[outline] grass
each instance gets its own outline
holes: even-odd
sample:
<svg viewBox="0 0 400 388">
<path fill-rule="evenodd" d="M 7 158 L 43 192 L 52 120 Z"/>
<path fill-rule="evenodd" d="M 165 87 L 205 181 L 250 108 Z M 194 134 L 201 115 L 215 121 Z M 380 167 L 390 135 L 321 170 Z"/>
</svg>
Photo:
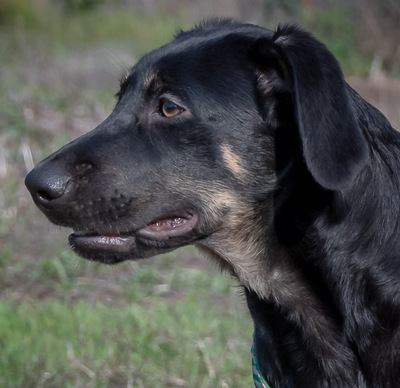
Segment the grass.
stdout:
<svg viewBox="0 0 400 388">
<path fill-rule="evenodd" d="M 136 263 L 110 268 L 80 261 L 66 250 L 58 257 L 43 259 L 36 266 L 21 260 L 18 268 L 13 268 L 14 273 L 27 275 L 26 283 L 20 280 L 18 289 L 6 288 L 0 301 L 0 342 L 2 349 L 0 360 L 0 385 L 10 387 L 157 387 L 240 387 L 251 386 L 250 347 L 252 324 L 230 278 L 217 272 L 212 273 L 197 262 L 189 248 L 177 254 L 162 257 L 143 265 Z M 178 264 L 183 261 L 184 268 Z"/>
<path fill-rule="evenodd" d="M 318 38 L 322 42 L 328 47 L 339 61 L 345 74 L 356 74 L 360 76 L 367 76 L 371 66 L 371 59 L 360 53 L 356 48 L 354 19 L 349 8 L 344 7 L 332 9 L 314 11 L 311 13 L 303 13 L 302 20 L 302 24 Z"/>
<path fill-rule="evenodd" d="M 230 386 L 242 387 L 250 385 L 250 380 L 242 368 L 231 374 L 231 363 L 237 364 L 238 360 L 232 350 L 241 353 L 245 344 L 225 337 L 223 330 L 236 331 L 238 328 L 226 327 L 204 304 L 193 310 L 193 304 L 190 300 L 171 309 L 159 304 L 148 312 L 146 308 L 135 306 L 118 309 L 103 305 L 89 306 L 84 302 L 66 306 L 56 302 L 34 308 L 23 304 L 17 308 L 17 318 L 14 310 L 5 305 L 2 312 L 16 318 L 13 325 L 2 338 L 20 346 L 8 349 L 9 358 L 2 377 L 7 387 L 9 383 L 24 386 L 25 382 L 38 385 L 41 380 L 43 386 L 71 387 L 84 386 L 90 382 L 92 386 L 126 386 L 130 379 L 133 386 L 167 386 L 168 381 L 170 385 L 195 387 L 220 386 L 223 380 L 228 381 Z M 188 324 L 186 317 L 188 312 L 192 313 L 192 321 Z M 35 319 L 30 321 L 31 314 L 35 314 Z"/>
<path fill-rule="evenodd" d="M 5 386 L 30 386 L 57 387 L 102 386 L 125 387 L 130 385 L 136 387 L 176 386 L 195 387 L 216 387 L 221 386 L 242 387 L 251 385 L 250 360 L 243 360 L 243 354 L 249 352 L 249 343 L 242 338 L 250 338 L 249 327 L 234 318 L 236 306 L 231 306 L 232 311 L 226 311 L 222 316 L 220 307 L 210 308 L 209 296 L 192 290 L 185 298 L 170 305 L 165 304 L 162 298 L 153 301 L 151 308 L 132 301 L 130 305 L 115 307 L 99 302 L 92 305 L 84 300 L 72 303 L 55 300 L 39 303 L 23 303 L 19 304 L 4 302 L 0 304 L 0 315 L 8 318 L 0 327 L 2 350 L 0 373 L 0 385 Z"/>
<path fill-rule="evenodd" d="M 103 386 L 124 387 L 130 379 L 133 386 L 155 387 L 167 385 L 195 387 L 218 387 L 225 380 L 230 387 L 250 386 L 251 380 L 249 362 L 244 365 L 240 354 L 249 349 L 249 345 L 241 338 L 245 331 L 239 324 L 231 325 L 210 307 L 203 295 L 189 294 L 186 299 L 172 306 L 166 306 L 162 303 L 156 304 L 150 309 L 136 304 L 117 308 L 98 303 L 91 306 L 84 300 L 69 305 L 59 301 L 32 305 L 24 303 L 17 306 L 9 303 L 0 305 L 0 314 L 10 317 L 0 329 L 3 351 L 0 383 L 4 386 L 76 387 L 89 385 L 98 387 Z M 236 366 L 233 373 L 232 365 Z"/>
</svg>

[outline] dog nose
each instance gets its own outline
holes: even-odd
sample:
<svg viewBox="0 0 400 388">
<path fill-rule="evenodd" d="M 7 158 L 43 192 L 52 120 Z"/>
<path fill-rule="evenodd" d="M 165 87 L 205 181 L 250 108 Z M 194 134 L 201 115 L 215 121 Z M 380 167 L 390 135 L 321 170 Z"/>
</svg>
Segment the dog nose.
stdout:
<svg viewBox="0 0 400 388">
<path fill-rule="evenodd" d="M 36 203 L 48 208 L 52 207 L 55 203 L 55 202 L 63 197 L 67 190 L 67 188 L 71 178 L 68 174 L 55 168 L 48 169 L 44 166 L 34 168 L 27 176 L 25 179 L 25 185 L 31 194 L 33 199 Z"/>
</svg>

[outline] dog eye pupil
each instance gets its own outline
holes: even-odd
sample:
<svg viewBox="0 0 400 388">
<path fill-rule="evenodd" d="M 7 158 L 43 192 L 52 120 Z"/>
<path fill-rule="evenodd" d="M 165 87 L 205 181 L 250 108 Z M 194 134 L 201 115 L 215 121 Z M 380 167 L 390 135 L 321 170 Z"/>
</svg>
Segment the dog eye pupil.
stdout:
<svg viewBox="0 0 400 388">
<path fill-rule="evenodd" d="M 182 112 L 182 108 L 181 108 L 176 104 L 170 101 L 166 100 L 161 102 L 161 106 L 160 113 L 165 117 L 172 117 L 177 115 L 181 113 Z"/>
</svg>

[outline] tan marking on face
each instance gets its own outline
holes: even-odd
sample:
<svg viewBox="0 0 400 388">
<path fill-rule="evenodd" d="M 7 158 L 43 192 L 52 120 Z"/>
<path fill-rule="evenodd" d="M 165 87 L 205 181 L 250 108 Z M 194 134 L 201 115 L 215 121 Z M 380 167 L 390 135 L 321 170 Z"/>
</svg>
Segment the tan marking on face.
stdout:
<svg viewBox="0 0 400 388">
<path fill-rule="evenodd" d="M 268 276 L 262 259 L 268 242 L 266 242 L 260 218 L 252 207 L 240 199 L 236 193 L 219 181 L 207 182 L 193 180 L 187 177 L 174 175 L 169 177 L 166 184 L 170 191 L 188 198 L 196 198 L 197 202 L 201 202 L 201 215 L 204 229 L 211 235 L 201 242 L 199 248 L 208 255 L 223 268 L 236 275 L 245 286 L 260 295 L 267 295 L 269 291 L 263 279 Z M 169 174 L 165 172 L 164 179 Z"/>
<path fill-rule="evenodd" d="M 228 263 L 234 273 L 242 284 L 262 297 L 271 294 L 265 279 L 269 278 L 268 268 L 263 261 L 265 254 L 265 240 L 259 220 L 252 208 L 244 203 L 237 202 L 235 207 L 231 208 L 229 212 L 225 217 L 223 223 L 217 231 L 204 240 L 204 245 L 214 253 L 214 258 L 218 257 L 222 260 Z"/>
<path fill-rule="evenodd" d="M 235 192 L 227 188 L 223 183 L 218 181 L 211 182 L 196 181 L 186 177 L 174 176 L 167 179 L 167 185 L 172 192 L 176 191 L 181 196 L 193 197 L 201 201 L 201 214 L 204 227 L 210 235 L 199 244 L 199 248 L 210 256 L 223 268 L 236 275 L 240 282 L 248 288 L 263 297 L 271 296 L 272 283 L 277 281 L 284 282 L 283 278 L 278 276 L 278 272 L 274 265 L 264 260 L 268 252 L 274 252 L 275 256 L 279 254 L 279 247 L 271 227 L 271 233 L 267 233 L 262 223 L 261 217 L 253 207 L 241 200 Z M 273 224 L 271 215 L 270 225 Z M 263 221 L 267 218 L 264 214 Z"/>
<path fill-rule="evenodd" d="M 199 181 L 183 176 L 181 177 L 176 175 L 168 177 L 168 173 L 162 170 L 160 178 L 166 182 L 165 185 L 172 192 L 176 192 L 180 195 L 187 195 L 189 198 L 194 196 L 202 201 L 205 209 L 204 213 L 208 214 L 212 219 L 214 215 L 218 215 L 220 210 L 224 208 L 238 208 L 240 204 L 236 194 L 227 189 L 223 183 L 218 181 L 210 182 Z"/>
<path fill-rule="evenodd" d="M 198 247 L 221 266 L 236 275 L 240 282 L 263 298 L 273 298 L 282 301 L 287 298 L 293 300 L 306 297 L 302 293 L 303 286 L 293 287 L 301 276 L 291 263 L 288 255 L 284 249 L 278 242 L 274 230 L 273 221 L 272 198 L 270 210 L 264 209 L 265 214 L 261 217 L 258 210 L 251 205 L 241 200 L 235 192 L 225 187 L 222 182 L 214 181 L 213 183 L 191 180 L 186 177 L 173 176 L 168 180 L 171 192 L 178 190 L 180 195 L 195 196 L 202 204 L 201 214 L 206 228 L 210 235 L 199 243 Z"/>
<path fill-rule="evenodd" d="M 246 171 L 243 165 L 243 161 L 240 157 L 240 156 L 233 152 L 232 147 L 226 144 L 222 144 L 220 148 L 224 162 L 226 166 L 232 173 L 236 178 L 241 178 L 246 175 Z"/>
<path fill-rule="evenodd" d="M 265 205 L 262 216 L 259 210 L 250 204 L 241 200 L 236 193 L 228 189 L 220 182 L 211 182 L 207 184 L 182 177 L 174 176 L 171 180 L 180 194 L 194 195 L 203 203 L 201 213 L 205 223 L 209 225 L 209 236 L 199 242 L 195 245 L 223 269 L 235 275 L 241 284 L 264 300 L 272 301 L 281 307 L 282 311 L 303 324 L 303 333 L 308 341 L 312 341 L 312 345 L 315 349 L 331 353 L 334 358 L 339 348 L 344 355 L 348 350 L 334 329 L 335 324 L 326 315 L 321 302 L 310 287 L 301 270 L 278 240 L 274 230 L 273 201 L 269 208 Z"/>
<path fill-rule="evenodd" d="M 204 200 L 204 203 L 210 213 L 214 214 L 218 214 L 218 212 L 224 208 L 235 209 L 240 206 L 238 198 L 232 193 L 225 189 L 220 191 L 217 189 L 211 189 L 208 187 L 204 187 L 199 189 L 198 193 L 201 195 Z"/>
</svg>

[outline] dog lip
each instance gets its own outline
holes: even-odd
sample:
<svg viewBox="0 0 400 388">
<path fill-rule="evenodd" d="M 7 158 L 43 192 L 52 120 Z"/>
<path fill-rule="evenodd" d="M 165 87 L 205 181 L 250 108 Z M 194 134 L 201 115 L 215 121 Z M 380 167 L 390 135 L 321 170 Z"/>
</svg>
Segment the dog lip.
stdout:
<svg viewBox="0 0 400 388">
<path fill-rule="evenodd" d="M 69 236 L 69 241 L 72 247 L 87 250 L 94 251 L 92 250 L 111 251 L 117 253 L 128 253 L 133 250 L 136 246 L 136 239 L 134 235 L 112 235 L 90 234 L 83 232 L 77 231 Z"/>
<path fill-rule="evenodd" d="M 108 251 L 118 253 L 128 253 L 136 248 L 136 237 L 150 240 L 163 241 L 176 237 L 185 235 L 192 231 L 198 220 L 197 214 L 185 212 L 170 216 L 161 217 L 141 228 L 129 233 L 106 232 L 76 231 L 69 236 L 69 242 L 73 248 L 88 251 Z"/>
<path fill-rule="evenodd" d="M 192 231 L 196 225 L 198 220 L 197 214 L 186 213 L 183 215 L 176 215 L 169 217 L 163 217 L 158 219 L 135 232 L 136 236 L 148 239 L 160 241 L 167 240 L 171 238 L 178 237 L 185 235 Z"/>
</svg>

